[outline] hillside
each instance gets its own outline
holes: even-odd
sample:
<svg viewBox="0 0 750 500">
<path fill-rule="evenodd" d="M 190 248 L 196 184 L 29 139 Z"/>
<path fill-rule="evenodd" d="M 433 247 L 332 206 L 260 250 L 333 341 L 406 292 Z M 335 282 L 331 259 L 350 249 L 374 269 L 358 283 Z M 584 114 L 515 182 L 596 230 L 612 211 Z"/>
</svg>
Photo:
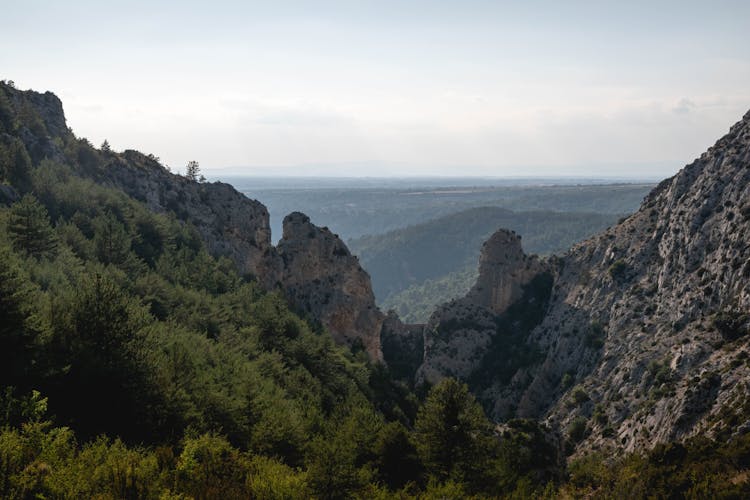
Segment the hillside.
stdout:
<svg viewBox="0 0 750 500">
<path fill-rule="evenodd" d="M 490 271 L 496 265 L 513 267 L 507 259 L 521 263 L 520 242 L 494 237 L 484 246 L 477 285 L 462 299 L 444 305 L 433 315 L 424 331 L 424 360 L 417 377 L 434 382 L 448 375 L 468 381 L 494 418 L 529 417 L 542 418 L 566 437 L 567 446 L 582 453 L 597 449 L 615 453 L 650 448 L 659 443 L 703 435 L 729 441 L 750 431 L 750 362 L 749 282 L 750 212 L 750 112 L 707 152 L 652 191 L 634 215 L 575 247 L 561 258 L 546 259 L 534 278 Z M 517 287 L 517 300 L 495 307 L 489 297 L 498 297 Z"/>
<path fill-rule="evenodd" d="M 337 236 L 296 211 L 285 217 L 282 241 L 271 246 L 267 209 L 223 183 L 206 183 L 172 174 L 152 155 L 94 147 L 68 130 L 60 101 L 54 94 L 20 90 L 0 82 L 0 498 L 322 498 L 607 498 L 663 496 L 746 498 L 750 492 L 750 430 L 748 402 L 748 266 L 746 250 L 750 114 L 704 156 L 653 191 L 637 214 L 558 258 L 526 256 L 516 232 L 497 230 L 482 247 L 477 281 L 465 297 L 441 306 L 426 326 L 406 324 L 377 310 L 367 274 Z"/>
<path fill-rule="evenodd" d="M 525 248 L 530 252 L 542 255 L 564 252 L 575 243 L 588 237 L 616 222 L 620 216 L 616 214 L 543 211 L 518 212 L 498 207 L 479 207 L 435 219 L 427 222 L 379 235 L 365 237 L 347 242 L 352 252 L 359 256 L 362 266 L 371 274 L 374 293 L 379 303 L 392 303 L 392 296 L 414 285 L 420 285 L 427 280 L 434 280 L 467 267 L 475 267 L 482 243 L 498 228 L 509 228 L 522 235 Z"/>
<path fill-rule="evenodd" d="M 433 279 L 428 279 L 422 283 L 413 285 L 399 292 L 390 295 L 379 304 L 382 309 L 387 311 L 394 310 L 404 322 L 420 324 L 426 323 L 430 316 L 439 305 L 465 295 L 471 288 L 475 282 L 478 275 L 477 269 L 473 266 L 468 266 L 462 270 L 451 272 L 443 276 Z"/>
</svg>

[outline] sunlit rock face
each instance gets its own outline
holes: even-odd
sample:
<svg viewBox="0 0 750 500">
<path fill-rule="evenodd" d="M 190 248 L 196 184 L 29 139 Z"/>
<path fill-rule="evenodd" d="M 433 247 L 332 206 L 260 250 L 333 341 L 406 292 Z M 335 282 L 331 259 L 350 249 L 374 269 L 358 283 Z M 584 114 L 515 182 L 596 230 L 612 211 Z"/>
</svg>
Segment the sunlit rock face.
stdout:
<svg viewBox="0 0 750 500">
<path fill-rule="evenodd" d="M 306 215 L 295 211 L 283 220 L 283 236 L 276 248 L 284 266 L 280 281 L 289 300 L 295 308 L 316 318 L 328 328 L 336 341 L 355 347 L 359 344 L 375 360 L 382 360 L 380 333 L 385 316 L 376 307 L 369 276 L 361 267 L 357 258 L 351 255 L 346 246 L 339 237 L 326 228 L 320 228 L 311 223 Z"/>
<path fill-rule="evenodd" d="M 502 229 L 495 232 L 483 245 L 479 262 L 479 275 L 475 285 L 468 294 L 466 298 L 475 305 L 487 308 L 495 314 L 502 314 L 510 305 L 521 297 L 524 286 L 543 270 L 544 266 L 536 256 L 527 256 L 523 251 L 521 243 L 521 237 L 512 231 Z"/>
</svg>

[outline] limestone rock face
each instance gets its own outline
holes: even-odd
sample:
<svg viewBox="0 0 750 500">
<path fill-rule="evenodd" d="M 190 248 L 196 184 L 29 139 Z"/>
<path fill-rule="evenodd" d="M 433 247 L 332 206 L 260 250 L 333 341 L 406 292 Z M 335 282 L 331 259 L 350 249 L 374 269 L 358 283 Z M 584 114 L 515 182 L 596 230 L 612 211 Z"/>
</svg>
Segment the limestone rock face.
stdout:
<svg viewBox="0 0 750 500">
<path fill-rule="evenodd" d="M 466 299 L 473 304 L 486 308 L 496 314 L 502 314 L 510 305 L 521 297 L 524 286 L 543 270 L 543 265 L 537 257 L 524 254 L 521 243 L 521 237 L 511 230 L 499 229 L 483 245 L 479 262 L 479 272 L 477 282 L 467 295 Z"/>
<path fill-rule="evenodd" d="M 280 266 L 272 245 L 268 210 L 258 201 L 249 199 L 234 189 L 231 185 L 219 182 L 199 183 L 171 173 L 159 165 L 155 160 L 135 151 L 127 151 L 121 155 L 110 155 L 101 177 L 103 183 L 113 185 L 135 198 L 144 202 L 153 210 L 159 212 L 172 212 L 180 219 L 193 225 L 198 231 L 212 255 L 225 256 L 234 261 L 240 273 L 254 277 L 270 290 L 277 282 Z"/>
<path fill-rule="evenodd" d="M 424 329 L 424 357 L 422 365 L 417 373 L 417 381 L 434 383 L 447 376 L 468 380 L 481 365 L 483 357 L 498 334 L 497 323 L 510 306 L 522 298 L 526 288 L 533 279 L 545 271 L 545 265 L 535 256 L 528 256 L 523 252 L 520 237 L 513 231 L 501 229 L 492 235 L 482 248 L 477 282 L 466 296 L 443 305 L 433 313 Z"/>
<path fill-rule="evenodd" d="M 425 359 L 417 375 L 429 381 L 452 374 L 467 381 L 494 418 L 531 417 L 544 419 L 565 438 L 574 419 L 585 418 L 589 431 L 577 446 L 576 454 L 596 449 L 609 453 L 639 450 L 663 441 L 680 440 L 697 434 L 726 438 L 750 431 L 750 196 L 750 112 L 707 152 L 651 192 L 636 213 L 608 230 L 572 248 L 566 255 L 542 262 L 552 280 L 548 295 L 524 292 L 519 300 L 509 273 L 519 269 L 518 251 L 491 245 L 483 254 L 482 272 L 476 287 L 464 298 L 445 305 L 433 315 L 425 331 Z M 508 243 L 510 235 L 495 236 L 491 239 Z M 503 338 L 523 341 L 499 343 Z M 539 314 L 533 322 L 529 313 Z"/>
<path fill-rule="evenodd" d="M 283 236 L 276 248 L 284 266 L 280 281 L 289 300 L 296 309 L 321 321 L 330 331 L 336 341 L 352 346 L 359 342 L 373 360 L 382 360 L 380 333 L 384 317 L 376 306 L 369 275 L 362 269 L 356 257 L 351 255 L 344 243 L 328 229 L 315 226 L 306 215 L 296 212 L 285 217 L 283 224 Z"/>
<path fill-rule="evenodd" d="M 657 187 L 646 198 L 639 211 L 608 231 L 575 247 L 563 258 L 550 310 L 531 338 L 547 352 L 518 401 L 519 414 L 543 416 L 564 432 L 574 417 L 590 418 L 597 404 L 606 414 L 590 424 L 592 431 L 578 449 L 600 448 L 634 450 L 662 441 L 683 439 L 696 434 L 728 436 L 750 428 L 750 366 L 746 361 L 750 352 L 750 337 L 747 322 L 750 309 L 750 112 L 707 152 Z M 570 387 L 559 383 L 566 374 L 587 393 L 591 400 L 581 405 L 570 405 Z"/>
</svg>

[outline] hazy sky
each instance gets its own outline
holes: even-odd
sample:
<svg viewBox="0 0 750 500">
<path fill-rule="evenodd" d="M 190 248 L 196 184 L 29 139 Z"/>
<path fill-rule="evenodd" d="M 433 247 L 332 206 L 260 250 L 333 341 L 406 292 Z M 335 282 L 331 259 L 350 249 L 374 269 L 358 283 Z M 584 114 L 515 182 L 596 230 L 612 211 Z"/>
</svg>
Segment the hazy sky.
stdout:
<svg viewBox="0 0 750 500">
<path fill-rule="evenodd" d="M 135 148 L 158 156 L 174 169 L 182 169 L 189 159 L 198 160 L 205 171 L 236 166 L 251 174 L 366 175 L 525 175 L 667 176 L 702 152 L 750 108 L 750 2 L 744 1 L 439 1 L 242 1 L 116 2 L 5 0 L 0 13 L 0 78 L 15 80 L 17 87 L 53 91 L 63 99 L 68 121 L 76 133 L 99 145 L 106 137 L 115 149 Z"/>
</svg>

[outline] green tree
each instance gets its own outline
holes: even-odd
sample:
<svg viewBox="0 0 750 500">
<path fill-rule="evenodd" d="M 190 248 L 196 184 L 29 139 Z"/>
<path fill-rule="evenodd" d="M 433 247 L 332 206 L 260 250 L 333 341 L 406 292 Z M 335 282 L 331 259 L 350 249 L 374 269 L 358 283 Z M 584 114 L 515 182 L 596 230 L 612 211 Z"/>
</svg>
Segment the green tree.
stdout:
<svg viewBox="0 0 750 500">
<path fill-rule="evenodd" d="M 183 451 L 178 460 L 176 470 L 179 489 L 197 499 L 226 498 L 242 498 L 247 496 L 245 489 L 245 482 L 248 468 L 245 459 L 237 450 L 233 448 L 225 438 L 209 434 L 205 434 L 194 438 L 186 438 Z"/>
<path fill-rule="evenodd" d="M 376 457 L 375 464 L 381 480 L 392 490 L 400 489 L 410 481 L 420 477 L 423 468 L 414 445 L 407 429 L 400 422 L 391 422 L 382 428 L 375 441 L 374 450 Z"/>
<path fill-rule="evenodd" d="M 198 181 L 200 176 L 200 167 L 198 162 L 193 160 L 194 161 L 189 161 L 186 167 L 186 178 L 192 181 Z"/>
<path fill-rule="evenodd" d="M 8 226 L 8 233 L 15 250 L 25 252 L 36 257 L 50 256 L 55 253 L 58 242 L 54 231 L 50 223 L 46 208 L 31 194 L 27 194 L 19 201 L 13 204 L 10 211 Z"/>
<path fill-rule="evenodd" d="M 491 423 L 486 417 L 482 409 L 468 389 L 467 385 L 452 379 L 445 379 L 432 388 L 423 406 L 419 410 L 415 424 L 417 450 L 428 472 L 441 481 L 450 479 L 477 485 L 481 483 L 482 478 L 491 468 L 491 461 L 497 451 L 497 444 Z"/>
<path fill-rule="evenodd" d="M 0 380 L 5 384 L 26 384 L 30 381 L 27 378 L 29 370 L 34 366 L 33 360 L 36 342 L 39 331 L 33 312 L 34 288 L 23 273 L 16 257 L 7 248 L 0 248 Z"/>
<path fill-rule="evenodd" d="M 0 139 L 0 180 L 5 180 L 18 190 L 25 191 L 29 189 L 31 185 L 31 170 L 32 164 L 28 153 L 22 141 L 18 139 L 6 137 Z"/>
<path fill-rule="evenodd" d="M 93 222 L 94 230 L 94 240 L 97 256 L 102 263 L 118 265 L 124 263 L 128 256 L 131 246 L 131 238 L 123 224 L 116 218 L 112 212 L 108 211 L 103 215 L 96 217 Z"/>
<path fill-rule="evenodd" d="M 46 393 L 55 394 L 56 410 L 87 435 L 95 435 L 109 429 L 124 438 L 143 438 L 146 432 L 160 432 L 152 420 L 160 416 L 159 393 L 147 371 L 144 335 L 141 331 L 152 319 L 140 301 L 127 295 L 110 277 L 96 275 L 82 278 L 56 306 L 59 316 L 53 319 L 56 332 L 54 343 L 55 357 L 64 368 L 64 373 Z"/>
</svg>

